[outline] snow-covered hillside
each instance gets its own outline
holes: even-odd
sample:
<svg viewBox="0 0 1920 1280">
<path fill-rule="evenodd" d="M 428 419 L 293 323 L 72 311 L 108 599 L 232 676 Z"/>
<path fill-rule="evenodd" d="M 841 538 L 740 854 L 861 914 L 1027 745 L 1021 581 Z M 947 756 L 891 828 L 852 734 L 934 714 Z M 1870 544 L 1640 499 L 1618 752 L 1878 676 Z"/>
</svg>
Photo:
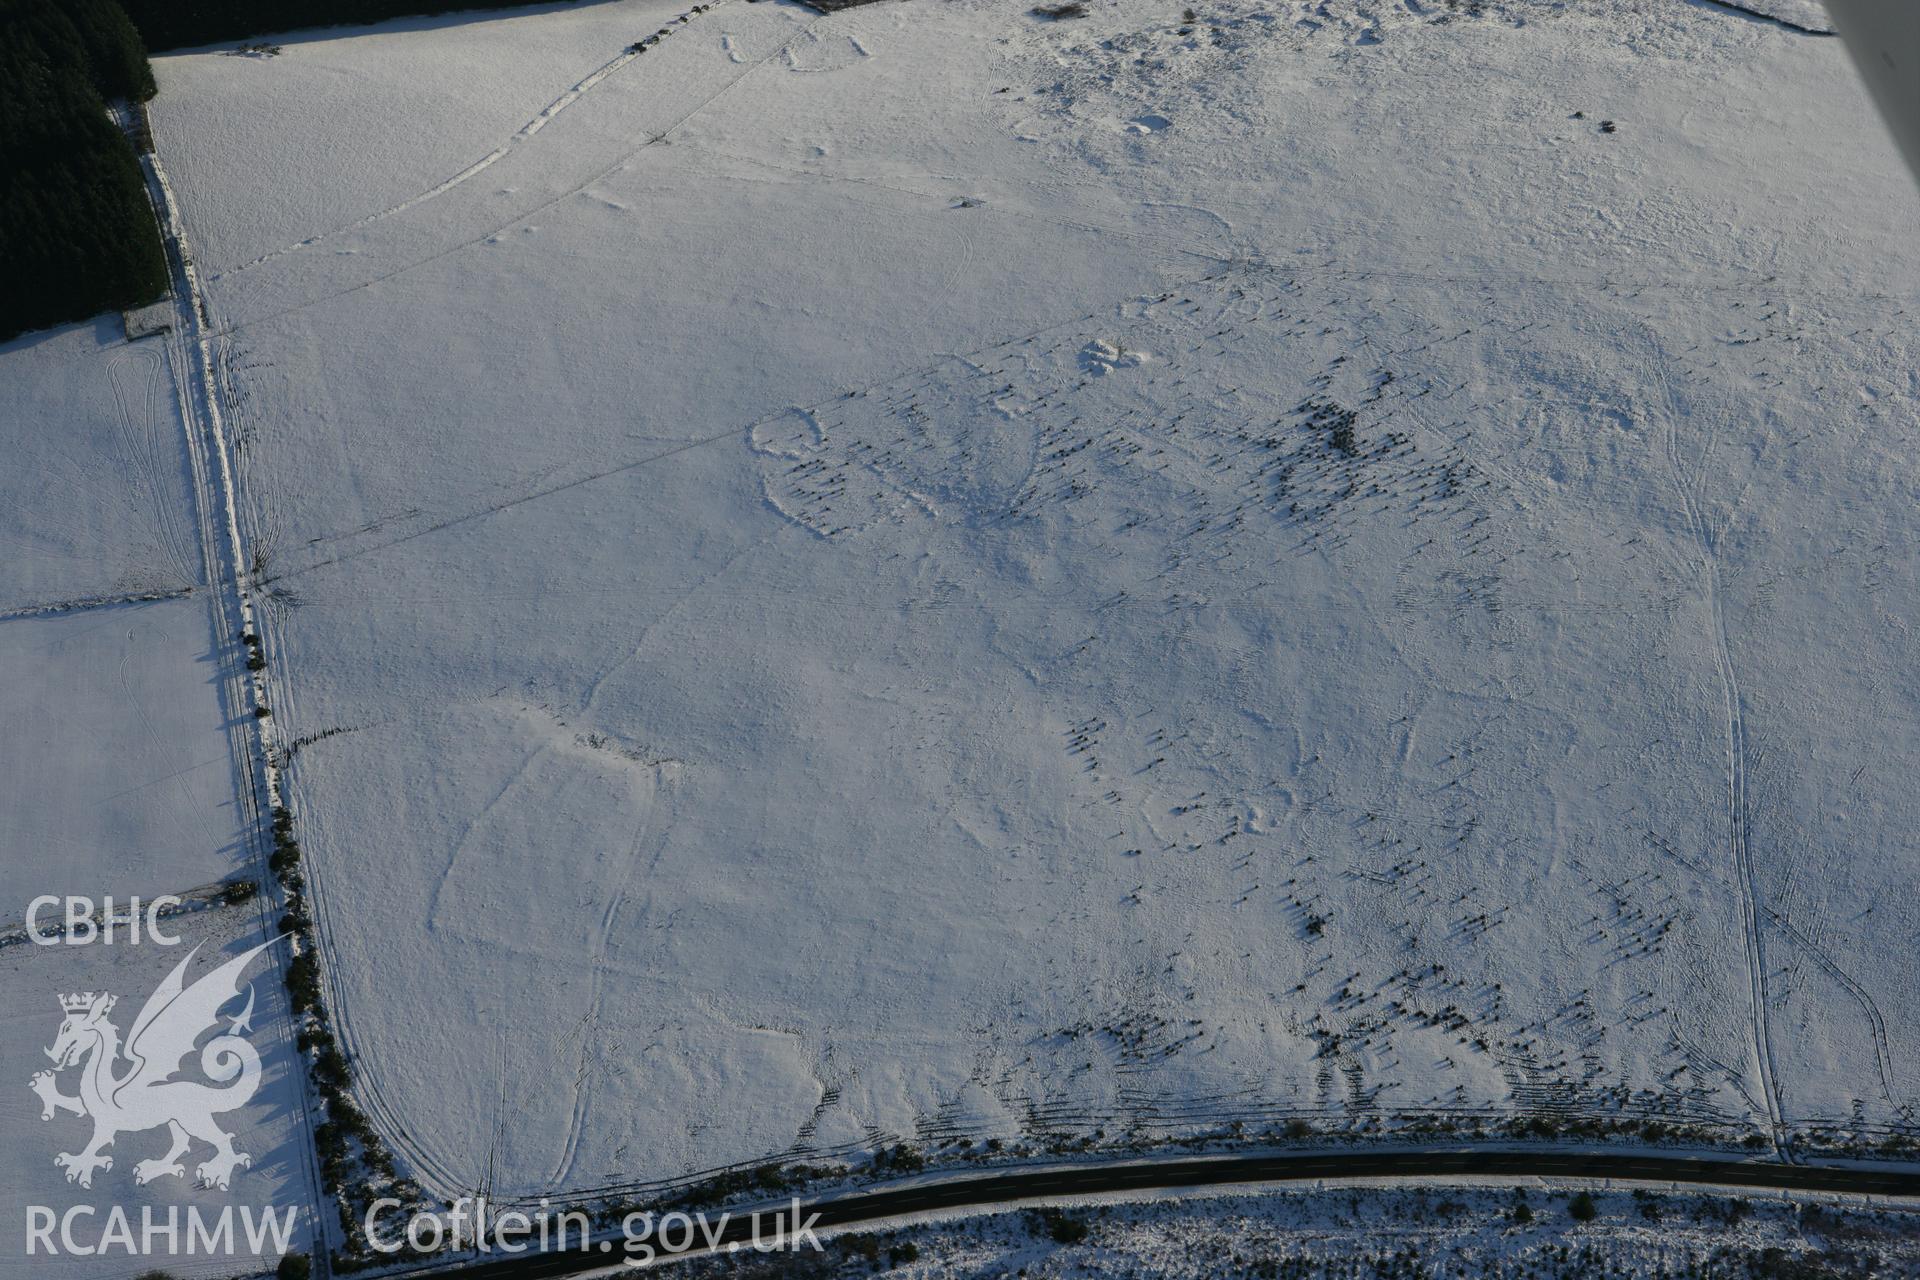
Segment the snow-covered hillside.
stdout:
<svg viewBox="0 0 1920 1280">
<path fill-rule="evenodd" d="M 1090 0 L 1086 19 L 1046 20 L 1007 0 L 898 0 L 827 16 L 786 2 L 628 2 L 288 38 L 277 57 L 168 56 L 154 124 L 206 285 L 252 563 L 264 592 L 273 724 L 317 904 L 334 1014 L 369 1112 L 430 1189 L 527 1195 L 660 1180 L 769 1156 L 961 1137 L 1128 1143 L 1307 1113 L 1333 1126 L 1402 1113 L 1656 1116 L 1778 1135 L 1835 1125 L 1877 1137 L 1920 1102 L 1910 770 L 1920 755 L 1914 625 L 1920 203 L 1836 43 L 1681 0 L 1527 3 Z"/>
</svg>

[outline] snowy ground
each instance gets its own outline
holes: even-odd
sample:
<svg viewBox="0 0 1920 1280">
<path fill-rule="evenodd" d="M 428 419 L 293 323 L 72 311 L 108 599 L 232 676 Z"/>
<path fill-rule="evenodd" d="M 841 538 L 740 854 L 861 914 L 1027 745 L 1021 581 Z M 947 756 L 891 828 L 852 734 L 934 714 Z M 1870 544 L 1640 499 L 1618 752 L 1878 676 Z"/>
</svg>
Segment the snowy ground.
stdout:
<svg viewBox="0 0 1920 1280">
<path fill-rule="evenodd" d="M 1909 772 L 1920 751 L 1912 626 L 1920 204 L 1835 42 L 1679 0 L 1492 4 L 1094 1 L 1089 19 L 1049 23 L 1004 0 L 904 0 L 837 14 L 733 0 L 677 24 L 670 5 L 639 1 L 290 39 L 276 58 L 165 57 L 154 124 L 208 288 L 252 559 L 265 590 L 275 728 L 319 905 L 333 1009 L 370 1112 L 432 1190 L 532 1194 L 682 1175 L 742 1160 L 952 1135 L 1162 1137 L 1241 1118 L 1447 1110 L 1658 1113 L 1751 1128 L 1903 1124 L 1920 1098 Z"/>
<path fill-rule="evenodd" d="M 199 584 L 202 578 L 178 408 L 164 343 L 124 343 L 119 316 L 102 316 L 93 323 L 63 327 L 0 346 L 0 446 L 8 462 L 0 522 L 0 617 L 8 622 L 74 602 L 110 597 L 178 592 Z"/>
<path fill-rule="evenodd" d="M 118 896 L 180 893 L 247 870 L 233 804 L 233 766 L 214 688 L 205 604 L 196 598 L 124 605 L 0 623 L 0 715 L 7 727 L 7 767 L 0 771 L 0 857 L 6 861 L 9 893 L 0 924 L 8 928 L 21 924 L 30 898 L 40 895 Z"/>
<path fill-rule="evenodd" d="M 9 892 L 0 907 L 0 934 L 19 925 L 33 896 L 177 893 L 227 878 L 245 869 L 234 805 L 235 770 L 219 691 L 181 419 L 167 342 L 125 343 L 115 316 L 18 340 L 0 349 L 0 443 L 9 462 L 0 490 L 0 721 L 7 726 L 0 753 L 0 858 Z"/>
<path fill-rule="evenodd" d="M 106 1151 L 113 1165 L 94 1174 L 90 1188 L 71 1184 L 54 1161 L 56 1154 L 81 1152 L 93 1129 L 90 1121 L 62 1111 L 43 1121 L 41 1099 L 27 1087 L 28 1079 L 52 1066 L 43 1051 L 54 1043 L 64 1018 L 59 997 L 74 992 L 112 992 L 119 1000 L 109 1018 L 126 1037 L 150 992 L 195 947 L 188 982 L 263 941 L 262 920 L 254 903 L 191 912 L 167 926 L 182 939 L 178 946 L 39 947 L 22 943 L 0 948 L 0 1137 L 9 1158 L 0 1167 L 0 1205 L 5 1205 L 7 1241 L 0 1253 L 0 1277 L 131 1277 L 162 1269 L 181 1278 L 257 1273 L 270 1267 L 280 1250 L 240 1248 L 233 1254 L 188 1253 L 184 1215 L 194 1206 L 212 1222 L 224 1208 L 297 1213 L 291 1248 L 303 1251 L 311 1222 L 305 1212 L 313 1203 L 310 1140 L 300 1114 L 304 1067 L 293 1046 L 280 979 L 271 956 L 263 955 L 247 974 L 254 997 L 251 1040 L 262 1060 L 261 1084 L 248 1105 L 216 1117 L 251 1164 L 235 1172 L 226 1191 L 199 1184 L 196 1169 L 213 1154 L 211 1147 L 195 1143 L 181 1177 L 163 1176 L 138 1184 L 137 1164 L 161 1157 L 169 1145 L 165 1128 L 123 1132 Z M 26 1238 L 29 1206 L 40 1206 L 62 1217 L 77 1207 L 94 1211 L 73 1220 L 75 1239 L 83 1246 L 106 1244 L 109 1211 L 122 1206 L 137 1237 L 145 1208 L 163 1223 L 170 1211 L 183 1215 L 177 1255 L 157 1236 L 153 1251 L 141 1255 L 107 1243 L 98 1256 L 74 1256 L 63 1247 L 53 1255 Z M 56 1088 L 67 1097 L 79 1093 L 84 1065 L 58 1073 Z M 221 1029 L 243 1008 L 236 999 Z M 131 1066 L 120 1061 L 112 1072 L 125 1075 Z"/>
<path fill-rule="evenodd" d="M 980 1218 L 834 1240 L 823 1255 L 709 1262 L 687 1268 L 692 1276 L 871 1274 L 920 1280 L 1018 1275 L 1040 1280 L 1125 1276 L 1145 1280 L 1228 1276 L 1384 1280 L 1473 1276 L 1487 1280 L 1586 1280 L 1599 1276 L 1741 1278 L 1752 1276 L 1896 1276 L 1920 1273 L 1920 1225 L 1907 1213 L 1864 1212 L 1859 1204 L 1595 1190 L 1593 1219 L 1578 1223 L 1568 1213 L 1572 1191 L 1538 1188 L 1417 1190 L 1356 1189 L 1340 1192 L 1194 1197 L 1160 1205 L 1089 1205 Z"/>
<path fill-rule="evenodd" d="M 236 804 L 235 729 L 223 705 L 170 342 L 158 338 L 127 344 L 113 316 L 28 337 L 0 348 L 0 433 L 10 465 L 0 479 L 0 682 L 0 885 L 0 1143 L 9 1154 L 0 1181 L 6 1227 L 0 1276 L 134 1276 L 162 1265 L 177 1276 L 231 1275 L 268 1265 L 280 1250 L 270 1242 L 219 1256 L 129 1252 L 109 1236 L 109 1212 L 120 1206 L 138 1233 L 142 1206 L 157 1214 L 298 1208 L 313 1204 L 310 1142 L 298 1103 L 304 1070 L 288 1039 L 278 970 L 265 961 L 256 975 L 255 1041 L 264 1057 L 264 1085 L 248 1106 L 219 1118 L 254 1161 L 226 1193 L 168 1176 L 136 1188 L 136 1164 L 166 1150 L 165 1129 L 119 1134 L 89 1188 L 70 1183 L 53 1157 L 84 1148 L 91 1123 L 64 1111 L 43 1123 L 41 1100 L 29 1087 L 62 1025 L 62 995 L 110 991 L 121 1001 L 112 1020 L 127 1035 L 148 994 L 192 946 L 203 961 L 263 940 L 260 906 L 211 907 L 209 885 L 252 874 Z M 171 948 L 116 928 L 113 945 L 32 946 L 23 926 L 33 898 L 75 895 L 125 911 L 130 896 L 188 895 L 189 910 L 162 926 L 183 941 Z M 50 1255 L 28 1239 L 36 1211 L 62 1216 L 76 1209 L 75 1241 L 107 1248 L 100 1256 Z M 56 1086 L 72 1097 L 81 1071 L 66 1070 Z M 300 1219 L 291 1246 L 302 1249 L 310 1224 Z M 37 923 L 56 926 L 64 913 L 58 904 Z M 195 1168 L 212 1153 L 201 1145 L 190 1159 Z"/>
</svg>

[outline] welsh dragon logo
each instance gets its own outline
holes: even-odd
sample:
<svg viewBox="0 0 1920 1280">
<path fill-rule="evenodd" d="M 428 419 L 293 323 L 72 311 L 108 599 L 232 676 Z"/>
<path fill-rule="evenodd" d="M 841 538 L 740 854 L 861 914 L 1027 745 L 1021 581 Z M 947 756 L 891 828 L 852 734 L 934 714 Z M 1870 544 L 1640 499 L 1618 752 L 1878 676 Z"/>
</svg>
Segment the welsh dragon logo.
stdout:
<svg viewBox="0 0 1920 1280">
<path fill-rule="evenodd" d="M 259 1054 L 246 1038 L 255 1003 L 250 985 L 244 1010 L 198 1051 L 200 1071 L 215 1084 L 175 1078 L 205 1032 L 218 1028 L 220 1008 L 239 995 L 243 972 L 271 941 L 229 961 L 187 986 L 183 978 L 197 947 L 160 983 L 136 1015 L 123 1046 L 118 1028 L 108 1019 L 117 997 L 93 992 L 61 996 L 64 1019 L 52 1046 L 45 1051 L 56 1069 L 36 1073 L 29 1084 L 43 1103 L 43 1122 L 64 1111 L 94 1120 L 93 1136 L 82 1151 L 55 1156 L 68 1181 L 89 1188 L 96 1170 L 112 1170 L 112 1158 L 101 1153 L 120 1135 L 165 1126 L 170 1134 L 170 1148 L 158 1158 L 139 1161 L 133 1168 L 137 1184 L 168 1176 L 185 1177 L 182 1161 L 196 1139 L 213 1147 L 213 1156 L 196 1167 L 201 1183 L 226 1190 L 235 1169 L 250 1166 L 252 1157 L 235 1149 L 232 1138 L 212 1117 L 244 1106 L 256 1093 L 262 1076 Z M 79 1093 L 72 1097 L 58 1092 L 57 1073 L 80 1067 Z"/>
</svg>

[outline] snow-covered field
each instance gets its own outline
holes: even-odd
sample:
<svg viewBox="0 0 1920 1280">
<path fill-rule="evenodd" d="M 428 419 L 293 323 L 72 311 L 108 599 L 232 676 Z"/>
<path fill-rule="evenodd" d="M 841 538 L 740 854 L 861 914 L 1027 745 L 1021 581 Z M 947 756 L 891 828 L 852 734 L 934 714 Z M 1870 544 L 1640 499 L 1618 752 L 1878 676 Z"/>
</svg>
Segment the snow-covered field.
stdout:
<svg viewBox="0 0 1920 1280">
<path fill-rule="evenodd" d="M 117 316 L 96 321 L 35 335 L 0 348 L 0 444 L 8 463 L 0 480 L 0 722 L 7 726 L 0 753 L 0 866 L 6 867 L 7 901 L 0 905 L 0 933 L 20 925 L 32 896 L 178 893 L 243 871 L 227 720 L 219 693 L 183 429 L 167 343 L 125 343 Z"/>
<path fill-rule="evenodd" d="M 677 23 L 671 4 L 633 1 L 289 38 L 275 58 L 160 58 L 155 129 L 207 288 L 252 565 L 264 592 L 274 727 L 318 905 L 332 1008 L 368 1111 L 431 1190 L 529 1195 L 667 1178 L 775 1155 L 958 1136 L 1152 1138 L 1299 1113 L 1661 1114 L 1756 1130 L 1903 1125 L 1920 1096 L 1912 837 L 1920 731 L 1912 627 L 1920 203 L 1836 43 L 1680 0 L 1514 3 L 1091 0 L 1087 19 L 1048 22 L 1005 0 L 901 0 L 839 13 L 728 0 Z"/>
<path fill-rule="evenodd" d="M 88 896 L 181 893 L 246 871 L 233 804 L 234 778 L 227 736 L 214 690 L 205 603 L 195 598 L 114 606 L 0 623 L 0 715 L 7 727 L 7 767 L 0 771 L 0 848 L 6 860 L 9 895 L 0 926 L 19 926 L 30 899 L 40 894 Z"/>
<path fill-rule="evenodd" d="M 202 580 L 176 395 L 166 348 L 160 343 L 127 344 L 117 316 L 104 316 L 91 323 L 64 327 L 0 346 L 0 445 L 7 462 L 0 522 L 0 620 L 48 614 L 77 601 L 181 592 Z"/>
<path fill-rule="evenodd" d="M 46 1054 L 63 1027 L 63 997 L 80 992 L 112 993 L 120 1003 L 108 1019 L 127 1036 L 147 997 L 192 947 L 200 950 L 189 978 L 265 939 L 261 903 L 213 906 L 213 885 L 255 874 L 235 796 L 246 766 L 233 747 L 244 732 L 224 704 L 211 618 L 171 342 L 155 338 L 129 344 L 117 315 L 28 337 L 0 348 L 0 436 L 9 466 L 0 472 L 0 780 L 0 1147 L 8 1154 L 0 1175 L 6 1230 L 0 1276 L 135 1276 L 163 1267 L 176 1276 L 228 1276 L 269 1267 L 282 1249 L 270 1234 L 252 1242 L 239 1224 L 234 1253 L 186 1252 L 187 1212 L 200 1211 L 217 1241 L 220 1209 L 295 1216 L 289 1247 L 305 1249 L 314 1197 L 309 1136 L 300 1105 L 304 1067 L 290 1040 L 278 969 L 264 957 L 249 977 L 255 996 L 252 1040 L 262 1056 L 263 1080 L 248 1105 L 219 1118 L 251 1161 L 224 1192 L 202 1185 L 197 1170 L 213 1151 L 198 1143 L 178 1176 L 137 1183 L 138 1163 L 159 1158 L 169 1145 L 164 1127 L 118 1134 L 87 1187 L 71 1181 L 54 1157 L 84 1151 L 91 1120 L 62 1110 L 42 1121 L 43 1102 L 28 1081 L 56 1066 Z M 75 896 L 125 912 L 131 896 L 186 895 L 188 910 L 162 924 L 177 947 L 117 925 L 111 944 L 32 946 L 23 925 L 34 898 Z M 100 1254 L 73 1253 L 55 1228 L 52 1251 L 32 1237 L 41 1213 L 71 1224 L 71 1242 Z M 142 1239 L 141 1207 L 181 1227 L 174 1246 Z M 63 1097 L 77 1097 L 90 1056 L 58 1073 L 54 1086 Z M 123 1243 L 109 1217 L 119 1206 L 134 1236 Z M 63 921 L 59 902 L 36 920 L 43 930 Z"/>
</svg>

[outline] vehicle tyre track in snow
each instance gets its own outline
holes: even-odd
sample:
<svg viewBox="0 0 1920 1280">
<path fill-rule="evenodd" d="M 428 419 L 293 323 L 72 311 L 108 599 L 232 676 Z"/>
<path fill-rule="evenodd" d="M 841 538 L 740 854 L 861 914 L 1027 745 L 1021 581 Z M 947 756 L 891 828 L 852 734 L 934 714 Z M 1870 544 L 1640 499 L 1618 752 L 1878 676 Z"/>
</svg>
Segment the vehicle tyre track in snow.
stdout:
<svg viewBox="0 0 1920 1280">
<path fill-rule="evenodd" d="M 145 497 L 161 553 L 170 562 L 168 568 L 183 583 L 195 585 L 200 581 L 192 539 L 167 496 L 166 470 L 155 410 L 165 363 L 156 353 L 137 349 L 109 360 L 108 374 L 117 413 L 117 432 L 126 463 L 134 473 L 136 500 Z M 141 366 L 139 387 L 125 386 L 125 373 L 135 364 Z M 137 413 L 132 404 L 135 399 L 140 403 Z"/>
<path fill-rule="evenodd" d="M 606 909 L 595 933 L 590 956 L 591 972 L 587 1006 L 576 1032 L 578 1044 L 575 1056 L 574 1103 L 559 1157 L 548 1179 L 554 1188 L 564 1187 L 578 1158 L 580 1142 L 586 1131 L 592 1092 L 590 1056 L 600 1030 L 608 951 L 621 914 L 627 905 L 634 869 L 648 843 L 655 847 L 648 869 L 649 882 L 664 850 L 666 834 L 673 824 L 670 818 L 664 823 L 657 819 L 658 805 L 671 798 L 671 780 L 658 765 L 652 767 L 653 789 L 647 811 L 636 827 L 621 874 L 616 880 Z"/>
<path fill-rule="evenodd" d="M 797 408 L 815 410 L 838 403 L 852 395 L 875 390 L 901 378 L 931 373 L 955 358 L 950 352 L 913 368 L 890 370 L 859 388 L 839 388 L 806 405 L 783 405 L 743 425 L 739 424 L 627 461 L 443 518 L 380 543 L 344 552 L 264 577 L 257 585 L 266 587 L 404 544 L 517 507 L 657 463 L 705 446 L 737 439 L 742 433 L 777 420 Z M 1090 312 L 1077 312 L 1071 316 L 1029 332 L 1001 339 L 975 351 L 999 350 L 1093 318 Z M 1216 272 L 1175 283 L 1175 287 L 1189 287 L 1221 276 Z"/>
<path fill-rule="evenodd" d="M 430 188 L 399 203 L 345 225 L 260 256 L 248 262 L 210 276 L 209 283 L 219 281 L 409 211 L 456 188 L 487 170 L 518 146 L 538 134 L 546 125 L 610 76 L 641 56 L 652 44 L 636 43 L 580 80 L 525 123 L 501 145 L 466 168 Z M 698 10 L 687 10 L 670 21 L 664 32 L 688 23 Z M 712 9 L 725 0 L 717 0 Z"/>
<path fill-rule="evenodd" d="M 1748 971 L 1752 1027 L 1752 1047 L 1760 1077 L 1772 1145 L 1780 1160 L 1792 1162 L 1779 1101 L 1770 1033 L 1764 950 L 1760 931 L 1759 892 L 1751 855 L 1746 767 L 1748 754 L 1744 721 L 1743 698 L 1731 652 L 1725 616 L 1715 533 L 1708 527 L 1703 496 L 1707 451 L 1690 479 L 1679 455 L 1678 432 L 1683 416 L 1673 396 L 1670 378 L 1655 376 L 1646 385 L 1659 388 L 1664 401 L 1662 444 L 1671 481 L 1681 497 L 1683 519 L 1699 553 L 1701 574 L 1710 611 L 1715 659 L 1722 683 L 1729 760 L 1728 777 L 1729 846 L 1735 871 Z"/>
<path fill-rule="evenodd" d="M 262 937 L 273 938 L 287 904 L 278 879 L 270 870 L 265 811 L 279 801 L 279 790 L 264 718 L 266 685 L 262 673 L 242 668 L 239 634 L 256 628 L 254 610 L 243 575 L 245 564 L 233 472 L 222 416 L 207 310 L 178 205 L 157 151 L 137 154 L 161 233 L 175 318 L 167 337 L 187 456 L 201 560 L 208 588 L 218 680 L 234 774 L 237 821 L 243 847 L 252 852 L 259 891 L 253 900 Z M 293 1042 L 290 1017 L 278 1032 L 279 1050 L 302 1065 L 296 1076 L 304 1204 L 315 1237 L 323 1243 L 328 1239 L 323 1207 L 327 1204 L 313 1131 L 316 1104 L 302 1051 Z M 268 947 L 279 984 L 286 986 L 286 948 Z M 122 107 L 114 111 L 116 123 L 132 137 L 134 123 Z M 329 1248 L 319 1247 L 320 1274 L 327 1275 Z"/>
<path fill-rule="evenodd" d="M 323 959 L 320 969 L 333 1030 L 342 1050 L 356 1066 L 352 1087 L 353 1100 L 376 1126 L 383 1140 L 408 1162 L 410 1175 L 427 1191 L 447 1198 L 473 1190 L 418 1137 L 379 1087 L 383 1057 L 378 1041 L 370 1041 L 359 1035 L 354 1004 L 345 998 L 337 975 L 343 970 L 331 923 L 333 909 L 326 887 L 325 859 L 308 856 L 302 859 L 313 923 L 312 935 Z M 308 849 L 325 848 L 327 833 L 321 807 L 302 810 L 305 844 Z"/>
<path fill-rule="evenodd" d="M 1031 220 L 1050 226 L 1078 231 L 1110 239 L 1122 239 L 1223 265 L 1241 265 L 1252 260 L 1189 247 L 1165 238 L 1072 218 L 1050 216 L 1005 202 L 995 201 L 977 205 L 977 216 L 1003 215 Z M 687 149 L 753 166 L 790 174 L 811 182 L 855 185 L 933 201 L 951 199 L 953 193 L 924 190 L 863 175 L 836 173 L 784 164 L 770 158 L 745 155 L 705 142 L 686 144 Z"/>
<path fill-rule="evenodd" d="M 489 240 L 582 193 L 624 168 L 645 151 L 666 141 L 685 124 L 806 35 L 832 15 L 820 14 L 765 56 L 747 67 L 665 126 L 585 180 L 496 225 L 418 259 L 393 268 L 353 285 L 258 316 L 235 320 L 217 331 L 216 337 L 227 337 L 244 329 L 284 317 L 371 288 Z"/>
<path fill-rule="evenodd" d="M 1901 1109 L 1894 1091 L 1892 1061 L 1885 1022 L 1876 1004 L 1866 990 L 1839 966 L 1819 947 L 1781 914 L 1770 908 L 1765 908 L 1766 916 L 1813 959 L 1817 965 L 1844 988 L 1860 1006 L 1868 1021 L 1876 1052 L 1877 1065 L 1883 1091 L 1889 1104 L 1898 1113 Z"/>
<path fill-rule="evenodd" d="M 243 320 L 209 332 L 210 324 L 196 323 L 195 330 L 207 369 L 203 372 L 208 400 L 214 397 L 215 377 L 210 364 L 209 343 L 226 341 L 243 327 L 294 313 L 320 303 L 361 291 L 480 243 L 588 189 L 627 164 L 639 153 L 666 140 L 669 135 L 758 69 L 781 55 L 794 41 L 802 38 L 829 15 L 822 14 L 808 21 L 802 29 L 688 109 L 667 126 L 583 182 L 489 230 L 346 289 L 251 320 Z M 376 1121 L 385 1137 L 408 1158 L 422 1183 L 437 1190 L 455 1192 L 460 1185 L 456 1177 L 417 1140 L 405 1122 L 378 1089 L 374 1071 L 362 1071 L 356 1081 L 355 1095 L 368 1115 Z M 320 966 L 338 1039 L 351 1058 L 366 1062 L 365 1046 L 358 1045 L 349 1004 L 344 998 L 336 976 L 340 965 L 325 921 L 329 913 L 323 870 L 309 859 L 306 874 L 315 923 L 314 937 L 327 963 Z M 443 528 L 451 527 L 531 499 L 526 496 L 446 521 L 394 540 L 391 546 Z M 708 438 L 685 443 L 633 464 L 615 470 L 620 471 L 736 435 L 737 426 Z M 228 517 L 233 524 L 235 583 L 245 562 L 239 551 L 238 519 L 230 500 Z M 255 622 L 244 588 L 238 590 L 248 623 L 265 638 L 272 633 L 262 629 L 265 617 Z M 209 314 L 193 281 L 191 305 L 196 322 L 205 321 Z M 269 798 L 276 803 L 280 798 L 278 778 L 267 756 Z M 581 479 L 542 490 L 536 497 L 561 491 L 587 481 Z M 288 574 L 265 577 L 251 584 L 257 589 L 268 588 Z M 625 63 L 625 55 L 603 69 L 607 75 Z M 320 564 L 330 564 L 362 553 L 351 553 Z M 605 80 L 604 74 L 589 78 L 596 84 Z M 262 727 L 262 754 L 268 752 Z M 282 701 L 291 710 L 291 693 Z"/>
<path fill-rule="evenodd" d="M 326 861 L 314 854 L 328 845 L 324 807 L 297 805 L 294 801 L 298 780 L 293 772 L 276 766 L 271 769 L 276 801 L 299 813 L 304 851 L 300 866 L 305 880 L 313 943 L 320 958 L 319 973 L 325 992 L 324 1003 L 339 1047 L 355 1067 L 351 1088 L 353 1100 L 396 1154 L 406 1160 L 417 1183 L 449 1197 L 471 1189 L 413 1131 L 381 1089 L 381 1044 L 360 1036 L 353 1003 L 346 998 L 338 976 L 347 967 L 341 962 Z M 287 610 L 277 607 L 273 593 L 267 589 L 263 607 L 255 613 L 254 626 L 266 654 L 284 653 L 279 630 Z M 273 700 L 279 715 L 261 725 L 265 736 L 273 725 L 298 725 L 301 719 L 297 685 L 283 680 L 277 683 Z M 292 760 L 294 752 L 269 746 L 268 762 Z"/>
</svg>

